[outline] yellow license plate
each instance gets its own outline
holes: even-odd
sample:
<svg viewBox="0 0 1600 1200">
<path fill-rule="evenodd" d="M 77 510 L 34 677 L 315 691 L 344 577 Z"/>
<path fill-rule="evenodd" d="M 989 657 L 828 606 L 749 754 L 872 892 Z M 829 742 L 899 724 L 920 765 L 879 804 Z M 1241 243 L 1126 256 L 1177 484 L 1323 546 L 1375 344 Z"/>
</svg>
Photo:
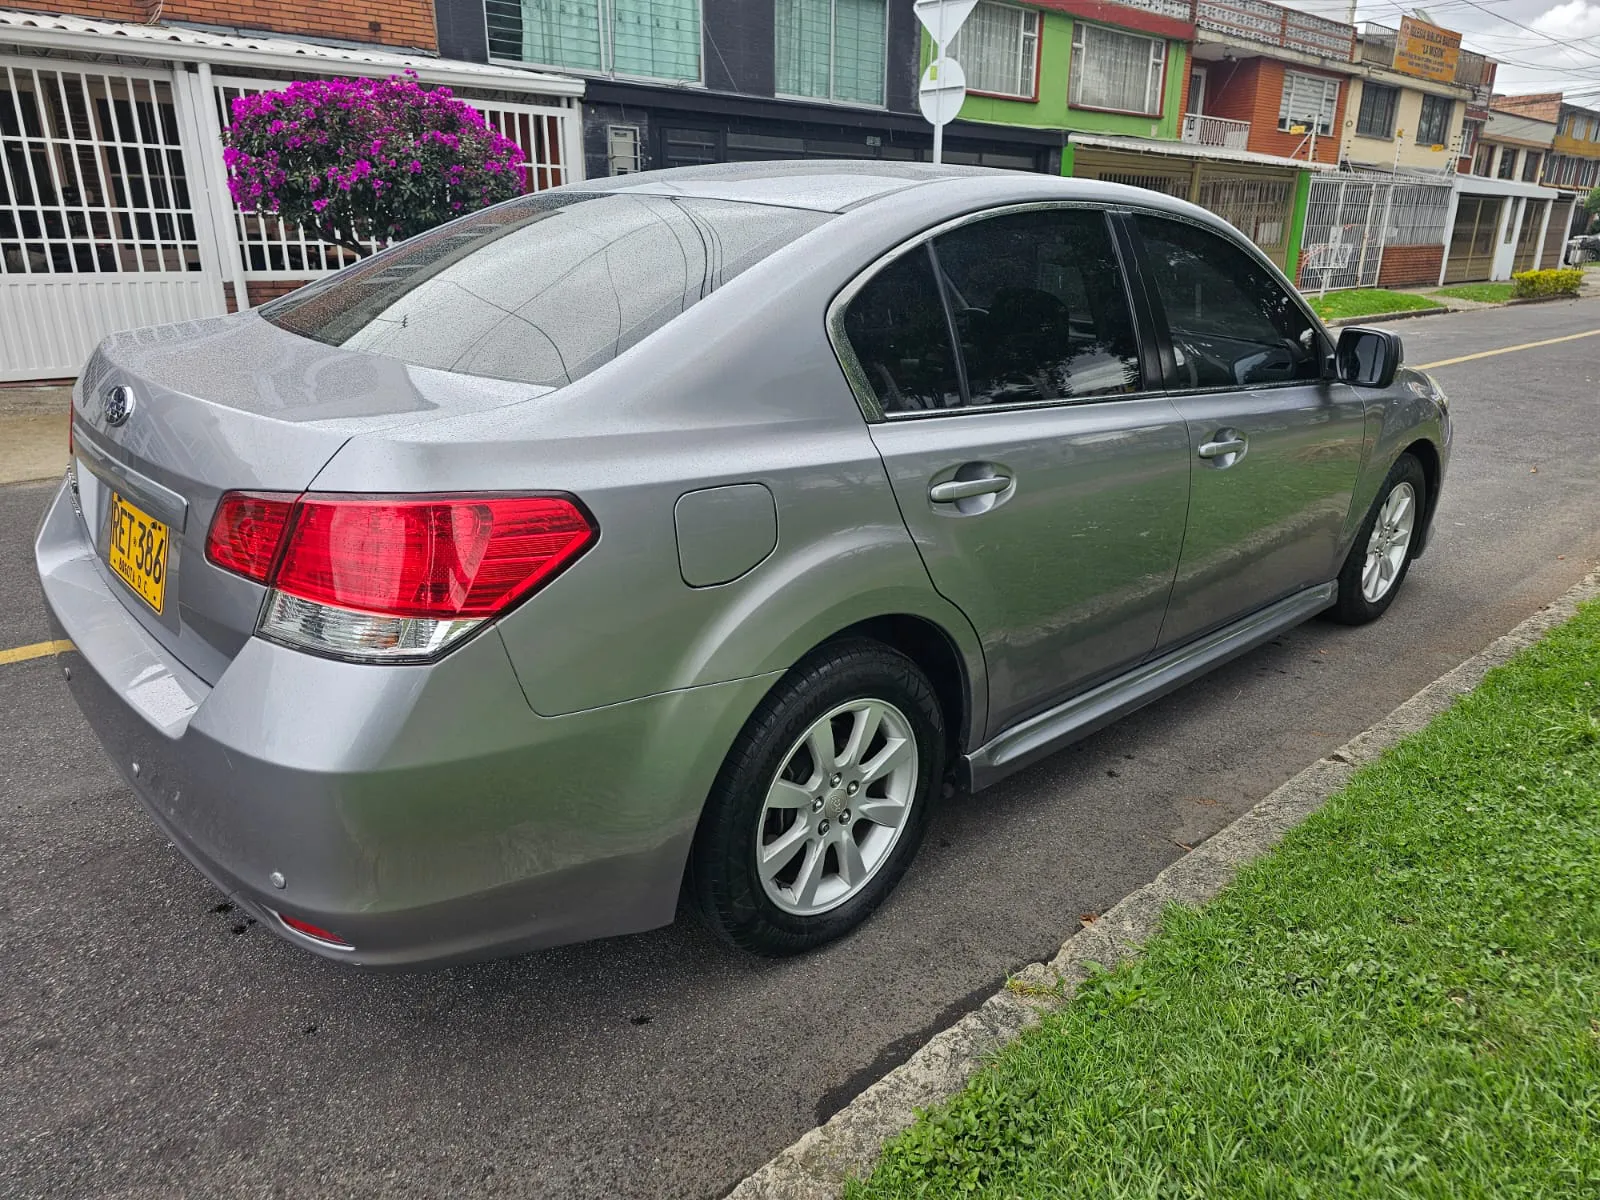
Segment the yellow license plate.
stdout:
<svg viewBox="0 0 1600 1200">
<path fill-rule="evenodd" d="M 109 513 L 108 562 L 112 570 L 158 614 L 163 612 L 166 580 L 169 533 L 168 527 L 113 491 Z"/>
</svg>

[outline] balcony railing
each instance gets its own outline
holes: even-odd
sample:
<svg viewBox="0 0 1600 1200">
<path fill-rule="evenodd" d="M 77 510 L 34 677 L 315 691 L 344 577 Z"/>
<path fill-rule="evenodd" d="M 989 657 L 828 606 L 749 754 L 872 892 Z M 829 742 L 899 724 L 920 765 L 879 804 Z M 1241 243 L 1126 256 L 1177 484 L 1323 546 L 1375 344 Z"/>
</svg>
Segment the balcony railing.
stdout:
<svg viewBox="0 0 1600 1200">
<path fill-rule="evenodd" d="M 1250 127 L 1249 122 L 1191 113 L 1184 115 L 1180 137 L 1183 142 L 1205 146 L 1241 150 L 1247 149 Z"/>
<path fill-rule="evenodd" d="M 1116 0 L 1122 4 L 1190 22 L 1202 28 L 1225 36 L 1342 61 L 1353 61 L 1355 56 L 1355 30 L 1352 26 L 1263 0 Z"/>
</svg>

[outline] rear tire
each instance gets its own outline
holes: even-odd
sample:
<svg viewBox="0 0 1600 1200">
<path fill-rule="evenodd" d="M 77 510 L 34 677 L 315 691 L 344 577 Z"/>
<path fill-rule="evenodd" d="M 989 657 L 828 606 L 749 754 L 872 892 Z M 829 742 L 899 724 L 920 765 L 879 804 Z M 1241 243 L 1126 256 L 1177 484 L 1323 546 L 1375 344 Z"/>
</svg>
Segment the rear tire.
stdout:
<svg viewBox="0 0 1600 1200">
<path fill-rule="evenodd" d="M 836 939 L 866 919 L 894 888 L 916 854 L 942 786 L 945 735 L 943 716 L 931 683 L 911 659 L 877 642 L 854 638 L 824 646 L 797 665 L 762 702 L 735 740 L 708 798 L 690 860 L 688 887 L 707 925 L 729 944 L 765 955 L 793 954 Z"/>
<path fill-rule="evenodd" d="M 1427 498 L 1426 476 L 1419 461 L 1408 452 L 1395 461 L 1357 535 L 1338 578 L 1338 599 L 1327 615 L 1334 620 L 1347 625 L 1361 625 L 1375 620 L 1387 610 L 1402 586 L 1413 558 L 1412 551 L 1421 533 Z"/>
</svg>

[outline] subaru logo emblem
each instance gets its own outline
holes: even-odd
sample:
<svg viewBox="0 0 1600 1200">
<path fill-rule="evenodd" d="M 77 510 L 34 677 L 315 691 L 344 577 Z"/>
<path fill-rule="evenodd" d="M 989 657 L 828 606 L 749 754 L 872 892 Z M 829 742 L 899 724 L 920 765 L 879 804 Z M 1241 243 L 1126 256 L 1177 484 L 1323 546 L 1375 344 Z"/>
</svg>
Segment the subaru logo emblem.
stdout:
<svg viewBox="0 0 1600 1200">
<path fill-rule="evenodd" d="M 102 398 L 102 414 L 108 426 L 117 427 L 125 423 L 135 408 L 135 396 L 133 390 L 125 385 L 117 385 L 106 390 Z"/>
</svg>

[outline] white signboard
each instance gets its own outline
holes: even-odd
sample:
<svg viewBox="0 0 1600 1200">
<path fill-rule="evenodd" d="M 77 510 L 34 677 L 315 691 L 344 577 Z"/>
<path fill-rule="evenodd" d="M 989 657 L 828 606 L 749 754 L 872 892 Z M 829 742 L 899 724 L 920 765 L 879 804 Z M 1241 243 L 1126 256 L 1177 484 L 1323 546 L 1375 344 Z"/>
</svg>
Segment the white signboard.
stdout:
<svg viewBox="0 0 1600 1200">
<path fill-rule="evenodd" d="M 956 119 L 966 96 L 964 72 L 957 60 L 941 57 L 929 64 L 920 81 L 918 101 L 922 114 L 934 127 L 941 127 Z"/>
<path fill-rule="evenodd" d="M 914 0 L 913 11 L 930 36 L 936 48 L 935 56 L 922 77 L 919 89 L 919 106 L 924 116 L 934 127 L 933 163 L 942 162 L 943 127 L 956 118 L 964 101 L 966 92 L 964 73 L 954 59 L 947 57 L 945 51 L 976 6 L 978 0 Z"/>
<path fill-rule="evenodd" d="M 928 31 L 940 56 L 977 5 L 977 0 L 915 0 L 913 7 L 916 17 Z"/>
</svg>

